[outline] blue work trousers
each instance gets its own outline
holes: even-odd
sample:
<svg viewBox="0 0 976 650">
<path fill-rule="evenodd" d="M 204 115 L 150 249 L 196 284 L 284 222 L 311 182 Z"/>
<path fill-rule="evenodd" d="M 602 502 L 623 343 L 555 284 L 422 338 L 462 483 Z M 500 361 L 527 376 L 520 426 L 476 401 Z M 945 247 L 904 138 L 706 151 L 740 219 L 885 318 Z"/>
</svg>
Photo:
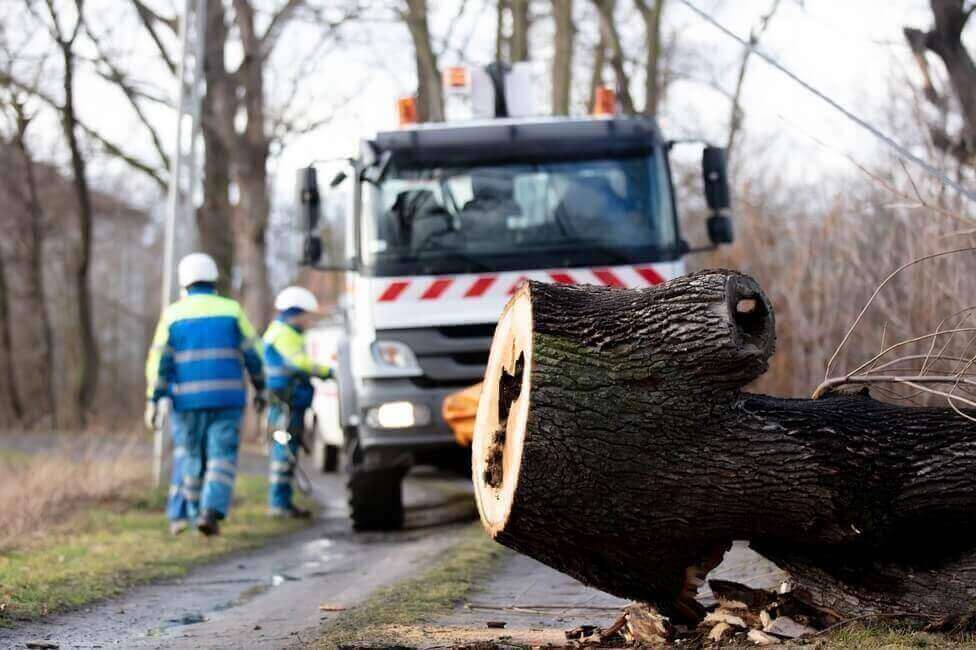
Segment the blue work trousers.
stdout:
<svg viewBox="0 0 976 650">
<path fill-rule="evenodd" d="M 304 421 L 305 407 L 296 409 L 287 409 L 290 413 L 287 424 L 287 431 L 291 434 L 291 438 L 286 446 L 272 440 L 269 456 L 270 463 L 269 472 L 269 507 L 273 510 L 286 510 L 292 507 L 294 473 L 304 431 Z M 269 410 L 269 427 L 272 431 L 281 427 L 285 409 L 273 405 Z"/>
<path fill-rule="evenodd" d="M 173 460 L 173 471 L 170 488 L 167 515 L 171 521 L 194 519 L 204 510 L 214 510 L 221 519 L 227 516 L 231 503 L 236 472 L 239 443 L 239 432 L 242 410 L 237 408 L 176 411 L 172 412 Z"/>
</svg>

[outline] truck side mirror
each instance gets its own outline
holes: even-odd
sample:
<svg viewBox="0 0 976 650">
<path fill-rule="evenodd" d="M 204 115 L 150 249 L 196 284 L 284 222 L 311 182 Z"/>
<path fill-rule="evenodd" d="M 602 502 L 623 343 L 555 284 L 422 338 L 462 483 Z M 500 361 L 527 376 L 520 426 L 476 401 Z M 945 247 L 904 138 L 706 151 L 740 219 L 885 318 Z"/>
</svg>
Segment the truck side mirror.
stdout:
<svg viewBox="0 0 976 650">
<path fill-rule="evenodd" d="M 719 147 L 707 146 L 703 149 L 702 162 L 702 168 L 706 202 L 712 213 L 707 222 L 708 234 L 712 244 L 716 245 L 732 243 L 734 236 L 731 219 L 727 212 L 731 205 L 725 150 Z"/>
<path fill-rule="evenodd" d="M 310 166 L 299 170 L 297 181 L 298 206 L 301 217 L 301 227 L 305 236 L 302 264 L 314 266 L 320 262 L 322 255 L 322 243 L 317 231 L 321 213 L 321 203 L 317 180 L 317 173 L 314 167 Z"/>
</svg>

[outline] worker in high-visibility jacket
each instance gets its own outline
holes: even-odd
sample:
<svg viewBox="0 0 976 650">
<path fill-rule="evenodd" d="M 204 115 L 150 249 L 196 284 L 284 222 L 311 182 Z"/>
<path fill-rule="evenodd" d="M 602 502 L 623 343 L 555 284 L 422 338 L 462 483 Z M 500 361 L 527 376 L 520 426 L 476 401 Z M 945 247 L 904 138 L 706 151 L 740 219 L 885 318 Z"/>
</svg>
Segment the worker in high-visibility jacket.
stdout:
<svg viewBox="0 0 976 650">
<path fill-rule="evenodd" d="M 319 305 L 314 295 L 305 288 L 293 286 L 281 291 L 275 299 L 276 318 L 269 326 L 263 338 L 265 360 L 272 400 L 268 415 L 269 428 L 273 430 L 285 428 L 290 435 L 287 444 L 274 440 L 270 451 L 269 508 L 273 517 L 306 517 L 311 514 L 293 503 L 293 478 L 305 426 L 304 414 L 311 405 L 314 391 L 310 378 L 315 377 L 326 379 L 332 377 L 332 368 L 315 363 L 306 352 L 304 331 L 319 317 Z"/>
<path fill-rule="evenodd" d="M 254 406 L 262 412 L 267 401 L 260 341 L 238 302 L 216 295 L 217 267 L 212 257 L 194 252 L 182 259 L 178 266 L 178 277 L 184 296 L 165 310 L 157 327 L 146 365 L 147 389 L 146 424 L 152 428 L 159 427 L 162 399 L 172 399 L 173 472 L 167 509 L 171 532 L 178 535 L 193 521 L 200 532 L 207 536 L 219 534 L 219 521 L 226 517 L 230 507 L 236 472 L 241 418 L 246 402 L 245 368 L 255 389 Z"/>
</svg>

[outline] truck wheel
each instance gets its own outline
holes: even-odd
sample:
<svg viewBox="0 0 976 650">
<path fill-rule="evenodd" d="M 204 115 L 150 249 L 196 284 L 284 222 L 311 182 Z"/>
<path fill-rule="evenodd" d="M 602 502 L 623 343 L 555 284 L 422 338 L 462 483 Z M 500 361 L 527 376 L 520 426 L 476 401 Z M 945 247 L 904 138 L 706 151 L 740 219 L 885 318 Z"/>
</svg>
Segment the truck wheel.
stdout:
<svg viewBox="0 0 976 650">
<path fill-rule="evenodd" d="M 357 531 L 373 531 L 396 530 L 402 528 L 404 520 L 404 512 L 402 500 L 402 481 L 405 471 L 401 468 L 365 468 L 359 447 L 358 438 L 347 438 L 345 467 L 347 476 L 348 502 L 353 529 Z"/>
<path fill-rule="evenodd" d="M 332 445 L 325 443 L 324 456 L 322 466 L 322 471 L 325 473 L 332 473 L 338 470 L 339 463 L 340 449 L 338 446 Z"/>
<path fill-rule="evenodd" d="M 329 444 L 318 436 L 314 442 L 313 453 L 314 466 L 323 473 L 333 473 L 337 471 L 339 463 L 340 447 Z"/>
</svg>

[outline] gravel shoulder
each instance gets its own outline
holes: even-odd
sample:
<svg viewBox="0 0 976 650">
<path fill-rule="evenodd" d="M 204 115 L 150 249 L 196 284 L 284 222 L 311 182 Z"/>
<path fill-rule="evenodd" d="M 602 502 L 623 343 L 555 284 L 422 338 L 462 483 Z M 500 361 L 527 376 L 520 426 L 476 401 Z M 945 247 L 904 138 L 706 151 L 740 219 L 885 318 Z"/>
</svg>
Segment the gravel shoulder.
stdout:
<svg viewBox="0 0 976 650">
<path fill-rule="evenodd" d="M 474 513 L 467 482 L 420 477 L 407 479 L 406 490 L 408 529 L 388 534 L 355 534 L 349 529 L 340 477 L 312 476 L 322 512 L 313 526 L 296 535 L 281 538 L 259 551 L 237 555 L 194 570 L 181 578 L 134 589 L 122 597 L 110 599 L 86 608 L 8 630 L 0 630 L 0 647 L 23 647 L 28 641 L 45 640 L 67 648 L 117 647 L 148 648 L 279 648 L 315 640 L 323 623 L 360 603 L 377 589 L 401 581 L 435 562 L 451 546 L 465 526 L 458 521 L 470 521 Z"/>
</svg>

